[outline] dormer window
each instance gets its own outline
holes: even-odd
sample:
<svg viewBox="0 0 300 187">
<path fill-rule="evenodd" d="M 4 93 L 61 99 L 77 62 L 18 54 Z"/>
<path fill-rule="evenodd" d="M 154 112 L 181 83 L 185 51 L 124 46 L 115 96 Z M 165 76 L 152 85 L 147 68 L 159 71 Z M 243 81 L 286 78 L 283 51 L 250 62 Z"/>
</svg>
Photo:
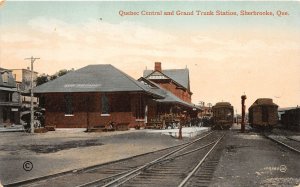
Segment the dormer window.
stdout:
<svg viewBox="0 0 300 187">
<path fill-rule="evenodd" d="M 2 73 L 2 77 L 3 83 L 8 83 L 9 74 L 7 72 L 3 72 L 5 73 Z"/>
</svg>

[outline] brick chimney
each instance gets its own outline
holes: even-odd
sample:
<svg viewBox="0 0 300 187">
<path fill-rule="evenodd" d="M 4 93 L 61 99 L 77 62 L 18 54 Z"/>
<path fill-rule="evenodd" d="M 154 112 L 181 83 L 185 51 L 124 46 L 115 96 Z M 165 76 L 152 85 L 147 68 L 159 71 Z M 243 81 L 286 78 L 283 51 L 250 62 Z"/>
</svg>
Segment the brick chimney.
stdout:
<svg viewBox="0 0 300 187">
<path fill-rule="evenodd" d="M 157 71 L 161 72 L 162 70 L 161 66 L 161 62 L 155 62 L 155 65 L 154 70 Z"/>
</svg>

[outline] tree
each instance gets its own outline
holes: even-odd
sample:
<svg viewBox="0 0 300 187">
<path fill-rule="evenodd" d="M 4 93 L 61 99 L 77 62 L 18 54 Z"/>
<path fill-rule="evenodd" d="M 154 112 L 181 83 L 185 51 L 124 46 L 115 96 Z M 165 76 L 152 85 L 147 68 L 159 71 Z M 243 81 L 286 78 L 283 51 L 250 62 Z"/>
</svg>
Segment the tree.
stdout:
<svg viewBox="0 0 300 187">
<path fill-rule="evenodd" d="M 74 71 L 73 67 L 71 70 L 64 69 L 60 70 L 50 77 L 50 80 L 53 80 L 66 74 L 70 72 Z"/>
<path fill-rule="evenodd" d="M 36 85 L 38 86 L 47 82 L 48 82 L 48 75 L 43 74 L 39 76 L 36 78 Z"/>
<path fill-rule="evenodd" d="M 50 80 L 53 80 L 57 78 L 58 76 L 55 74 L 50 76 Z"/>
<path fill-rule="evenodd" d="M 72 70 L 68 70 L 64 69 L 62 70 L 60 70 L 57 74 L 58 77 L 62 76 L 66 74 Z"/>
<path fill-rule="evenodd" d="M 36 81 L 36 85 L 38 86 L 47 82 L 53 80 L 66 74 L 70 72 L 74 71 L 73 67 L 71 70 L 68 70 L 64 69 L 60 70 L 54 74 L 50 76 L 45 74 L 43 74 L 37 77 Z"/>
</svg>

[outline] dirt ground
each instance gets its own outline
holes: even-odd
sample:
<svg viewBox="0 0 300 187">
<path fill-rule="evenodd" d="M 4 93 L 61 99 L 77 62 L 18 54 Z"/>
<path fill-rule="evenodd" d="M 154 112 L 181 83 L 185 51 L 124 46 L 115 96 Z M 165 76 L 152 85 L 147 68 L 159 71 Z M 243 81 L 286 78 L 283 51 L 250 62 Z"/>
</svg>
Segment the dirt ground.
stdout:
<svg viewBox="0 0 300 187">
<path fill-rule="evenodd" d="M 170 136 L 159 133 L 149 133 L 149 130 L 137 130 L 97 133 L 85 133 L 81 130 L 73 131 L 65 131 L 49 132 L 45 134 L 35 134 L 33 135 L 19 132 L 9 133 L 1 133 L 0 138 L 0 179 L 2 184 L 6 184 L 28 179 L 86 167 L 132 156 L 148 152 L 183 143 L 190 140 L 190 138 L 186 138 L 182 141 Z M 250 132 L 242 134 L 237 130 L 230 130 L 224 140 L 226 145 L 214 175 L 211 186 L 273 186 L 300 186 L 300 156 L 277 145 L 273 142 L 265 138 L 258 133 Z M 30 161 L 33 165 L 32 171 L 24 171 L 23 166 L 25 161 Z"/>
<path fill-rule="evenodd" d="M 105 132 L 99 133 L 85 133 L 81 131 L 62 131 L 50 132 L 43 134 L 35 134 L 33 135 L 19 132 L 9 133 L 1 133 L 0 140 L 0 179 L 2 184 L 6 184 L 37 177 L 90 166 L 103 163 L 128 157 L 164 148 L 182 143 L 189 140 L 188 137 L 181 141 L 170 136 L 159 133 L 148 133 L 147 130 L 132 130 L 128 131 Z M 30 161 L 33 165 L 32 171 L 24 171 L 23 166 L 25 161 Z"/>
<path fill-rule="evenodd" d="M 235 187 L 239 186 L 244 187 L 249 186 L 300 186 L 300 155 L 281 147 L 268 139 L 265 138 L 258 133 L 250 132 L 243 134 L 238 131 L 240 130 L 231 130 L 226 138 L 226 147 L 223 151 L 219 164 L 214 174 L 214 177 L 211 186 L 222 186 Z"/>
</svg>

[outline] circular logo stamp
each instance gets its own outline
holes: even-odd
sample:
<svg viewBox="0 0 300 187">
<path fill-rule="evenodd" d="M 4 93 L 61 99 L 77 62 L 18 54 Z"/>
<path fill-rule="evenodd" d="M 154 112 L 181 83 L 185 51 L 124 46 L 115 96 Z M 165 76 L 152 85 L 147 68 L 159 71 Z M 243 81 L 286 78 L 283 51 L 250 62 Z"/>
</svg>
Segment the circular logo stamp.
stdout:
<svg viewBox="0 0 300 187">
<path fill-rule="evenodd" d="M 279 169 L 281 173 L 282 171 L 284 174 L 287 170 L 287 166 L 285 165 L 281 165 Z"/>
<path fill-rule="evenodd" d="M 33 169 L 33 165 L 32 162 L 28 161 L 25 161 L 23 164 L 23 169 L 26 171 L 31 171 Z"/>
</svg>

